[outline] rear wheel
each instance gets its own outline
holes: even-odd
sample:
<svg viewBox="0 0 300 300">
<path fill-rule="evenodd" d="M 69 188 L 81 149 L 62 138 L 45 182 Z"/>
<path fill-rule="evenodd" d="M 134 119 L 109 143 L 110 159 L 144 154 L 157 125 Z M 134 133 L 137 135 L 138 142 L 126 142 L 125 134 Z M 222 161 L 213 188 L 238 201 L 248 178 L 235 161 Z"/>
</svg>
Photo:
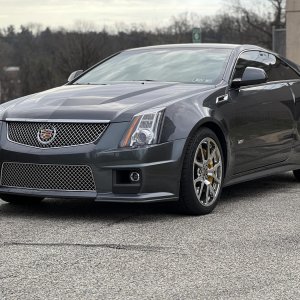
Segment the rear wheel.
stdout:
<svg viewBox="0 0 300 300">
<path fill-rule="evenodd" d="M 215 207 L 220 196 L 223 182 L 223 176 L 224 162 L 221 145 L 217 137 L 214 132 L 207 128 L 201 128 L 191 140 L 188 145 L 184 161 L 181 180 L 180 203 L 181 207 L 185 213 L 196 215 L 201 215 L 210 213 Z"/>
<path fill-rule="evenodd" d="M 37 204 L 41 202 L 44 198 L 39 197 L 21 196 L 13 195 L 4 194 L 0 195 L 1 200 L 2 200 L 11 204 L 20 205 Z"/>
</svg>

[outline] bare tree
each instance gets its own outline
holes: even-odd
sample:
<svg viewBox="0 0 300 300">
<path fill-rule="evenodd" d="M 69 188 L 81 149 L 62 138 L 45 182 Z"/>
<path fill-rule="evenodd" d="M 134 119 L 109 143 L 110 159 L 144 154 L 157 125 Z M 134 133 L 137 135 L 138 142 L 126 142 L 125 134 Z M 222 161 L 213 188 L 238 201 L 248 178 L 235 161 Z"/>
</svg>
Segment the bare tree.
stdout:
<svg viewBox="0 0 300 300">
<path fill-rule="evenodd" d="M 285 14 L 286 0 L 269 0 L 269 1 L 272 5 L 275 11 L 274 15 L 274 19 L 272 23 L 272 25 L 278 27 L 276 28 L 281 28 L 285 26 Z"/>
<path fill-rule="evenodd" d="M 256 0 L 251 1 L 251 6 L 249 6 L 249 3 L 244 0 L 230 0 L 230 6 L 231 14 L 238 17 L 242 23 L 243 31 L 253 31 L 253 36 L 257 36 L 256 37 L 259 43 L 271 49 L 272 41 L 272 27 L 281 28 L 285 26 L 285 0 L 268 0 L 264 2 Z"/>
<path fill-rule="evenodd" d="M 79 69 L 86 69 L 102 59 L 123 49 L 157 44 L 180 43 L 190 43 L 192 39 L 192 27 L 202 27 L 202 42 L 234 43 L 251 43 L 270 48 L 272 44 L 272 26 L 283 27 L 285 22 L 285 0 L 251 0 L 251 7 L 248 0 L 229 0 L 228 9 L 213 16 L 205 17 L 196 14 L 184 13 L 171 18 L 169 25 L 157 27 L 151 30 L 142 24 L 117 24 L 112 30 L 100 29 L 93 23 L 80 21 L 76 22 L 72 31 L 61 28 L 54 30 L 47 28 L 43 29 L 40 25 L 32 24 L 22 27 L 16 31 L 13 26 L 0 30 L 0 68 L 9 64 L 19 66 L 20 70 L 22 89 L 22 95 L 36 92 L 65 83 L 68 75 L 73 71 Z"/>
</svg>

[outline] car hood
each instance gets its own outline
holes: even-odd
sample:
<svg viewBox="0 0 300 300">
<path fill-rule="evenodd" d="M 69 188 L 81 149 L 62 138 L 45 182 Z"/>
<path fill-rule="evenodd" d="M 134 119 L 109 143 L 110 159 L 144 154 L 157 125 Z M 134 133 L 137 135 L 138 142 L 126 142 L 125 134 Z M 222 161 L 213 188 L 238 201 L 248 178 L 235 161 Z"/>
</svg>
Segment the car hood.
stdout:
<svg viewBox="0 0 300 300">
<path fill-rule="evenodd" d="M 24 119 L 32 119 L 59 120 L 63 119 L 82 120 L 105 120 L 113 122 L 130 121 L 133 115 L 147 109 L 159 106 L 166 106 L 173 102 L 205 91 L 215 87 L 211 85 L 181 84 L 176 83 L 138 82 L 132 83 L 118 83 L 102 85 L 67 85 L 17 99 L 0 106 L 1 118 L 2 120 L 19 118 Z"/>
</svg>

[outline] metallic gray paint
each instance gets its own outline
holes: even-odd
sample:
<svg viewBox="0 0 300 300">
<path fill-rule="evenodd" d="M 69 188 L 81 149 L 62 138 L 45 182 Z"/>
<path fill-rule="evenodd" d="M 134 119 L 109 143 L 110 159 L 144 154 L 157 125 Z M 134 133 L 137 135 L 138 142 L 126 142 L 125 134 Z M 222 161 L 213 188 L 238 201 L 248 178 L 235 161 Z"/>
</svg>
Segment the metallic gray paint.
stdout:
<svg viewBox="0 0 300 300">
<path fill-rule="evenodd" d="M 222 80 L 217 86 L 192 84 L 145 82 L 118 82 L 105 85 L 67 85 L 15 100 L 0 107 L 0 116 L 3 123 L 11 119 L 23 119 L 52 121 L 57 120 L 86 122 L 109 121 L 110 125 L 100 140 L 94 144 L 54 149 L 34 149 L 8 141 L 6 135 L 6 126 L 1 126 L 0 162 L 9 161 L 40 163 L 86 164 L 92 167 L 98 194 L 83 192 L 30 191 L 22 189 L 0 187 L 0 193 L 30 194 L 54 197 L 84 197 L 104 201 L 144 202 L 166 200 L 177 200 L 179 196 L 180 178 L 186 143 L 201 126 L 207 126 L 216 130 L 221 140 L 224 138 L 223 151 L 226 149 L 225 186 L 278 172 L 300 168 L 300 80 L 288 82 L 275 82 L 237 89 L 230 89 L 233 68 L 240 53 L 248 49 L 265 50 L 255 46 L 223 45 L 167 45 L 160 48 L 179 47 L 220 47 L 233 49 Z M 134 115 L 147 109 L 160 106 L 166 108 L 158 144 L 134 149 L 120 149 L 119 144 Z M 113 172 L 117 169 L 141 169 L 143 180 L 138 194 L 112 194 Z M 215 101 L 220 97 L 226 95 L 226 101 Z"/>
</svg>

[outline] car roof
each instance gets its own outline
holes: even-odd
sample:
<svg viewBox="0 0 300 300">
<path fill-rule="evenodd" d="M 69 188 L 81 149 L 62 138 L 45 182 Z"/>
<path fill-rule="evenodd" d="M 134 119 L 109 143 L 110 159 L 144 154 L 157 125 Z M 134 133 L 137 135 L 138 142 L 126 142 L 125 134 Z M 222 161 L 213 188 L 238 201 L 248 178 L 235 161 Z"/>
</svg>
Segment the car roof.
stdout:
<svg viewBox="0 0 300 300">
<path fill-rule="evenodd" d="M 206 43 L 186 43 L 184 44 L 169 44 L 157 45 L 142 47 L 135 48 L 124 50 L 122 51 L 128 52 L 126 51 L 145 50 L 168 49 L 181 49 L 179 48 L 186 49 L 197 48 L 202 49 L 200 48 L 219 49 L 230 49 L 235 52 L 237 56 L 240 52 L 242 52 L 248 50 L 255 50 L 262 51 L 270 53 L 279 57 L 300 74 L 300 65 L 299 65 L 274 52 L 265 48 L 256 45 L 246 44 L 240 44 Z"/>
<path fill-rule="evenodd" d="M 144 47 L 134 48 L 126 50 L 124 51 L 141 50 L 145 50 L 166 49 L 171 49 L 190 48 L 211 48 L 220 49 L 245 50 L 250 49 L 265 50 L 267 50 L 263 48 L 258 46 L 252 45 L 231 44 L 213 43 L 187 43 L 185 44 L 171 44 L 157 45 Z"/>
</svg>

